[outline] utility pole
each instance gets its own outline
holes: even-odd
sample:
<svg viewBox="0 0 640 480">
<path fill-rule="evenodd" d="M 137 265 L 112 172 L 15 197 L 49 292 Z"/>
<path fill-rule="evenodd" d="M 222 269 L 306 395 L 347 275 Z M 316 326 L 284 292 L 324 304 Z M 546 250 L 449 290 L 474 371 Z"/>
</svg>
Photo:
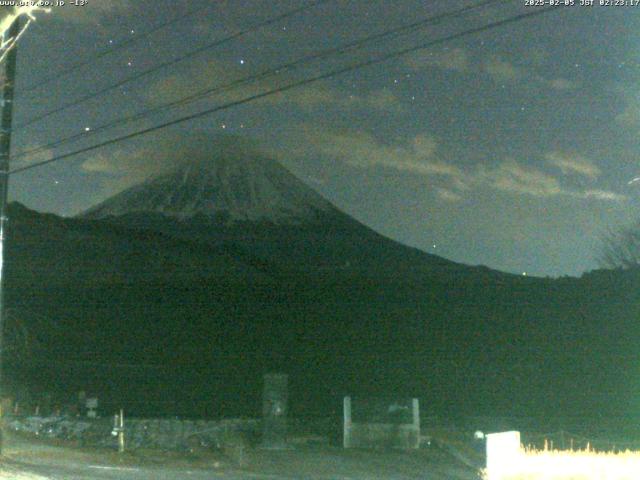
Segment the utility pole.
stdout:
<svg viewBox="0 0 640 480">
<path fill-rule="evenodd" d="M 4 84 L 2 88 L 0 135 L 0 403 L 5 393 L 5 385 L 3 368 L 4 344 L 3 338 L 5 319 L 5 300 L 4 296 L 5 274 L 5 246 L 9 179 L 9 159 L 10 153 L 13 105 L 17 58 L 17 44 L 13 44 L 5 59 Z M 9 38 L 17 38 L 20 32 L 20 17 L 16 17 L 7 34 Z M 0 417 L 0 456 L 3 449 L 3 441 L 4 419 Z M 0 404 L 0 415 L 4 416 L 4 411 L 2 413 Z"/>
</svg>

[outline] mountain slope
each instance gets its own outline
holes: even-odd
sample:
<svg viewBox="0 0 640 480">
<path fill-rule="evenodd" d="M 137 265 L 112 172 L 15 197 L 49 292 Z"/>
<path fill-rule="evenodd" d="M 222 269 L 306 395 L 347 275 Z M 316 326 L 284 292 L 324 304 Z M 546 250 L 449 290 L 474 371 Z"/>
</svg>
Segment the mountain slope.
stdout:
<svg viewBox="0 0 640 480">
<path fill-rule="evenodd" d="M 233 245 L 282 268 L 303 271 L 332 270 L 336 271 L 351 270 L 367 271 L 371 275 L 406 274 L 410 271 L 432 272 L 447 271 L 459 275 L 471 270 L 467 267 L 398 243 L 377 233 L 341 211 L 297 178 L 276 161 L 247 146 L 235 137 L 216 139 L 199 139 L 187 157 L 157 176 L 127 189 L 82 213 L 77 218 L 88 221 L 102 220 L 121 227 L 159 232 L 191 241 Z M 484 268 L 484 274 L 503 276 Z"/>
</svg>

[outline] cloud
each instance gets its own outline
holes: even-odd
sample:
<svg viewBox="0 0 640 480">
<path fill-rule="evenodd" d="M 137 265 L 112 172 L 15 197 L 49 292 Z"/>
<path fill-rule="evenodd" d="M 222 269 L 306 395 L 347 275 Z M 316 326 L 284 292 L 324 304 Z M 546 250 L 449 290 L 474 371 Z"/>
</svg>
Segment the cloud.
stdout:
<svg viewBox="0 0 640 480">
<path fill-rule="evenodd" d="M 359 95 L 349 94 L 319 85 L 311 85 L 305 87 L 292 89 L 286 92 L 275 94 L 259 101 L 264 105 L 291 105 L 304 110 L 312 110 L 322 108 L 331 108 L 341 110 L 351 110 L 355 108 L 367 110 L 375 110 L 385 112 L 404 112 L 404 107 L 398 97 L 386 88 Z"/>
<path fill-rule="evenodd" d="M 563 184 L 560 179 L 551 174 L 536 168 L 524 165 L 512 159 L 508 159 L 492 167 L 479 167 L 474 174 L 470 175 L 472 184 L 486 186 L 496 190 L 510 193 L 527 195 L 541 198 L 562 197 L 560 196 L 582 199 L 591 199 L 605 201 L 621 202 L 627 200 L 626 196 L 610 191 L 598 189 L 591 189 L 583 190 Z M 593 165 L 591 170 L 583 163 L 569 163 L 569 171 L 583 175 L 593 175 L 600 171 Z M 579 172 L 575 171 L 576 166 Z"/>
<path fill-rule="evenodd" d="M 155 105 L 164 104 L 182 99 L 182 98 L 194 95 L 203 90 L 227 84 L 239 77 L 237 66 L 228 64 L 217 60 L 210 60 L 184 66 L 179 73 L 169 74 L 154 82 L 145 90 L 144 94 L 150 104 Z M 231 101 L 240 97 L 244 93 L 248 93 L 246 89 L 220 91 L 215 97 L 223 101 Z"/>
<path fill-rule="evenodd" d="M 565 91 L 574 90 L 579 87 L 576 83 L 564 78 L 558 78 L 554 79 L 548 80 L 545 82 L 553 89 L 559 91 Z"/>
<path fill-rule="evenodd" d="M 319 86 L 310 86 L 308 87 L 298 88 L 271 96 L 266 102 L 281 104 L 285 103 L 292 104 L 304 109 L 314 109 L 324 105 L 334 104 L 339 102 L 338 94 L 334 90 Z"/>
<path fill-rule="evenodd" d="M 578 154 L 571 154 L 555 151 L 546 154 L 544 157 L 547 163 L 555 167 L 559 168 L 564 175 L 576 175 L 585 177 L 592 180 L 597 179 L 601 174 L 601 169 L 588 159 Z"/>
<path fill-rule="evenodd" d="M 632 96 L 628 96 L 626 106 L 622 112 L 615 116 L 615 121 L 623 127 L 636 129 L 640 127 L 640 98 Z"/>
<path fill-rule="evenodd" d="M 350 94 L 318 84 L 311 84 L 261 98 L 254 102 L 256 106 L 279 108 L 283 105 L 288 105 L 304 110 L 310 111 L 329 108 L 341 110 L 353 110 L 354 108 L 387 112 L 403 112 L 404 107 L 400 99 L 388 89 L 381 89 L 358 95 Z M 147 101 L 154 106 L 176 101 L 182 98 L 194 95 L 203 90 L 214 89 L 218 86 L 232 84 L 246 76 L 247 72 L 240 65 L 216 60 L 211 60 L 187 67 L 180 73 L 170 74 L 151 84 L 144 93 Z M 235 101 L 277 88 L 282 82 L 275 77 L 256 82 L 239 85 L 235 88 L 220 89 L 215 95 L 208 98 L 214 98 L 221 104 Z"/>
<path fill-rule="evenodd" d="M 480 189 L 488 189 L 516 195 L 526 195 L 539 198 L 566 197 L 578 199 L 617 202 L 626 201 L 626 196 L 599 188 L 579 189 L 563 183 L 560 178 L 539 168 L 524 164 L 514 159 L 507 159 L 492 165 L 461 166 L 442 159 L 439 154 L 441 147 L 436 137 L 426 132 L 421 133 L 403 142 L 385 142 L 366 132 L 321 130 L 314 126 L 306 128 L 306 133 L 298 149 L 287 149 L 287 154 L 303 156 L 311 154 L 340 161 L 359 169 L 381 168 L 427 178 L 436 198 L 446 202 L 459 202 L 470 192 Z M 223 145 L 244 150 L 257 148 L 253 143 L 243 138 L 230 136 L 213 138 L 206 131 L 199 134 L 159 136 L 152 143 L 108 152 L 99 152 L 88 158 L 80 165 L 84 172 L 103 175 L 103 198 L 164 172 L 173 167 L 180 161 L 211 158 L 213 145 Z M 553 153 L 546 155 L 546 165 L 553 165 L 570 173 L 595 179 L 600 172 L 596 167 L 579 155 L 569 156 Z"/>
<path fill-rule="evenodd" d="M 102 190 L 98 196 L 105 198 L 115 194 L 129 187 L 140 183 L 150 178 L 164 173 L 174 168 L 181 162 L 207 159 L 211 157 L 217 146 L 225 144 L 238 145 L 238 148 L 255 148 L 252 143 L 233 136 L 225 137 L 216 137 L 207 132 L 194 132 L 190 134 L 164 132 L 145 142 L 135 143 L 126 147 L 95 152 L 80 165 L 81 170 L 87 173 L 100 175 L 102 182 Z"/>
<path fill-rule="evenodd" d="M 215 151 L 223 151 L 227 152 L 240 151 L 244 153 L 260 151 L 259 147 L 249 139 L 232 135 L 214 135 L 205 131 L 197 131 L 189 134 L 181 133 L 164 133 L 144 143 L 134 144 L 129 147 L 105 151 L 96 152 L 85 160 L 80 166 L 81 170 L 87 173 L 100 175 L 102 180 L 102 191 L 96 195 L 98 200 L 106 198 L 139 183 L 172 170 L 182 163 L 198 161 L 206 162 L 215 156 Z"/>
<path fill-rule="evenodd" d="M 356 168 L 385 168 L 429 178 L 437 197 L 444 201 L 455 202 L 462 200 L 467 191 L 481 189 L 488 189 L 518 195 L 526 195 L 540 198 L 565 197 L 617 202 L 626 200 L 626 196 L 598 188 L 585 190 L 563 183 L 562 178 L 536 167 L 526 165 L 513 159 L 506 159 L 492 165 L 461 166 L 443 160 L 438 156 L 439 145 L 435 137 L 424 132 L 403 143 L 385 143 L 366 132 L 335 132 L 312 129 L 307 134 L 303 149 L 297 152 L 301 155 L 308 154 L 310 149 L 317 155 L 340 160 Z M 545 156 L 546 164 L 559 168 L 563 173 L 583 176 L 595 180 L 601 171 L 588 160 L 578 155 L 571 156 L 553 152 Z"/>
<path fill-rule="evenodd" d="M 368 107 L 382 111 L 393 111 L 400 112 L 404 110 L 399 98 L 390 91 L 385 89 L 369 93 L 363 97 L 356 97 L 356 102 L 362 102 L 362 105 Z"/>
<path fill-rule="evenodd" d="M 493 56 L 487 60 L 482 67 L 484 72 L 488 74 L 492 79 L 498 83 L 506 83 L 515 82 L 523 76 L 523 71 L 511 63 L 496 56 Z"/>
<path fill-rule="evenodd" d="M 569 79 L 561 77 L 550 78 L 537 74 L 531 69 L 516 65 L 500 56 L 493 55 L 483 60 L 473 58 L 465 48 L 444 49 L 438 50 L 422 50 L 407 57 L 406 65 L 414 71 L 419 71 L 429 68 L 438 68 L 444 70 L 470 74 L 475 76 L 479 73 L 485 74 L 496 83 L 500 84 L 515 83 L 519 81 L 527 81 L 530 85 L 534 85 L 539 88 L 551 89 L 557 92 L 570 91 L 578 88 L 579 84 Z M 535 51 L 530 54 L 531 62 L 534 66 L 541 66 L 543 62 L 539 58 L 539 53 Z"/>
<path fill-rule="evenodd" d="M 442 200 L 452 203 L 456 203 L 462 201 L 462 196 L 454 191 L 444 188 L 436 188 L 436 195 Z"/>
<path fill-rule="evenodd" d="M 84 172 L 102 175 L 102 190 L 99 194 L 101 199 L 109 197 L 127 188 L 142 182 L 168 168 L 170 161 L 157 153 L 162 149 L 142 148 L 131 148 L 126 150 L 120 149 L 107 152 L 96 152 L 81 164 L 81 168 Z"/>
<path fill-rule="evenodd" d="M 463 174 L 456 166 L 438 160 L 435 156 L 437 145 L 435 139 L 429 135 L 423 134 L 415 136 L 409 145 L 404 146 L 383 144 L 372 135 L 364 132 L 334 133 L 321 133 L 315 132 L 309 136 L 309 143 L 313 145 L 318 154 L 333 158 L 338 158 L 352 166 L 361 168 L 380 167 L 427 176 L 458 176 Z"/>
<path fill-rule="evenodd" d="M 614 192 L 597 189 L 582 190 L 563 184 L 560 179 L 551 174 L 531 166 L 526 166 L 512 159 L 507 159 L 492 167 L 479 167 L 472 177 L 472 184 L 487 186 L 496 190 L 510 193 L 527 195 L 541 198 L 562 197 L 560 196 L 582 199 L 589 199 L 619 202 L 627 200 L 626 196 Z M 588 170 L 584 164 L 578 164 L 579 173 L 583 175 L 587 173 L 594 174 L 596 170 Z M 577 165 L 571 164 L 571 168 Z"/>
<path fill-rule="evenodd" d="M 524 166 L 514 160 L 510 159 L 505 161 L 493 168 L 480 168 L 475 178 L 498 190 L 541 197 L 555 196 L 564 193 L 559 181 L 556 177 L 533 168 Z"/>
<path fill-rule="evenodd" d="M 624 195 L 609 191 L 599 190 L 588 190 L 580 193 L 579 194 L 580 197 L 588 199 L 591 198 L 599 200 L 603 200 L 621 202 L 627 200 L 627 197 Z"/>
<path fill-rule="evenodd" d="M 49 160 L 53 158 L 54 154 L 53 150 L 48 148 L 43 148 L 42 144 L 28 143 L 17 149 L 17 152 L 12 155 L 11 162 L 11 168 L 22 168 L 37 163 Z M 33 152 L 25 155 L 21 155 L 21 152 Z"/>
<path fill-rule="evenodd" d="M 425 68 L 431 68 L 435 67 L 447 70 L 462 72 L 467 71 L 470 67 L 470 62 L 468 54 L 466 50 L 462 48 L 456 48 L 452 49 L 444 49 L 436 51 L 424 50 L 409 56 L 406 61 L 407 65 L 414 70 L 421 70 Z"/>
</svg>

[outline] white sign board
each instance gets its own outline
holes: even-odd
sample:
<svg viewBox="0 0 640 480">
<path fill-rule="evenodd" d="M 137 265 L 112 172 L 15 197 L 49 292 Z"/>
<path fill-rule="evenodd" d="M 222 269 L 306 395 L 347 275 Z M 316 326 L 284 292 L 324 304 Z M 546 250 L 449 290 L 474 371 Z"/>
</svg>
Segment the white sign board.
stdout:
<svg viewBox="0 0 640 480">
<path fill-rule="evenodd" d="M 511 431 L 507 432 L 495 433 L 486 435 L 487 471 L 487 480 L 498 480 L 516 471 L 518 466 L 519 460 L 521 455 L 520 432 L 516 431 Z"/>
</svg>

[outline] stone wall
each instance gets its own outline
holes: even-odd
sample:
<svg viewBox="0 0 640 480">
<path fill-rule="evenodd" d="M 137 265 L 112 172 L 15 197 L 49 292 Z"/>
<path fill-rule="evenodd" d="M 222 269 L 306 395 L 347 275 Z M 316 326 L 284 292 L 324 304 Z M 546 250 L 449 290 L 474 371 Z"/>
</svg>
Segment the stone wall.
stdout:
<svg viewBox="0 0 640 480">
<path fill-rule="evenodd" d="M 148 448 L 185 451 L 201 448 L 224 448 L 253 443 L 260 434 L 260 421 L 255 419 L 194 420 L 176 419 L 129 419 L 125 418 L 125 435 L 127 449 Z M 56 438 L 78 441 L 81 445 L 116 447 L 117 439 L 113 432 L 113 418 L 86 419 L 59 417 L 44 417 L 30 416 L 7 418 L 7 427 L 12 430 L 27 433 L 46 438 Z"/>
</svg>

